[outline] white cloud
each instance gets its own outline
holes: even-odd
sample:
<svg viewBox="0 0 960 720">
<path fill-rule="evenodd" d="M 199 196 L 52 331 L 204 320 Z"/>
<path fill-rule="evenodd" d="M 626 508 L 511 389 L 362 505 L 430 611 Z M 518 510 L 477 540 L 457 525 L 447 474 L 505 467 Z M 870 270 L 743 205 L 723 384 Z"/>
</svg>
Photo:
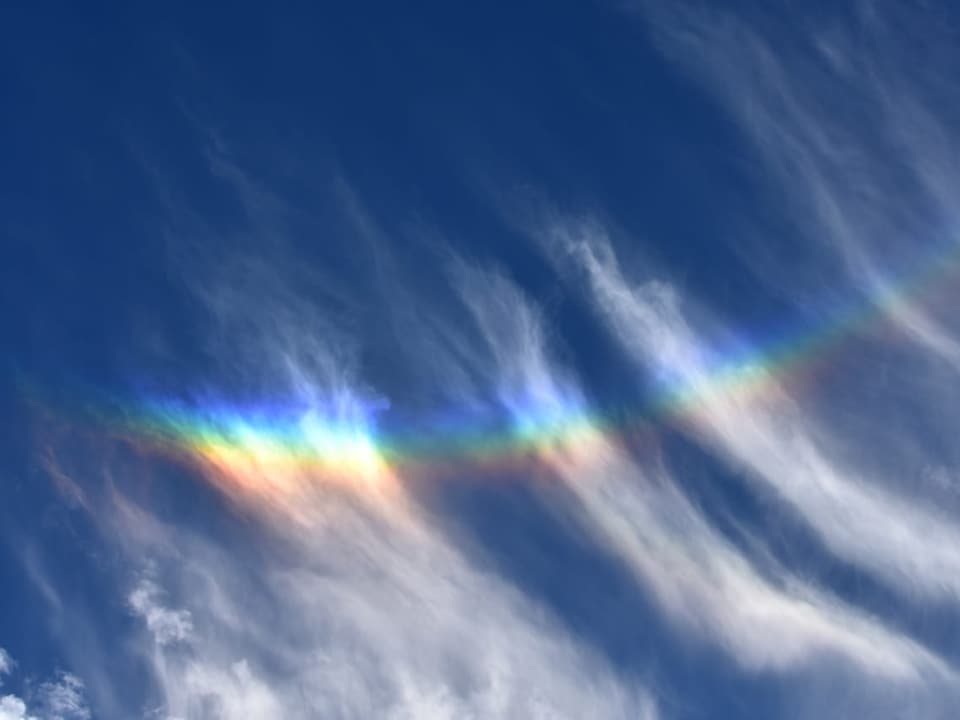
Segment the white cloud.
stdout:
<svg viewBox="0 0 960 720">
<path fill-rule="evenodd" d="M 714 529 L 655 461 L 643 467 L 616 445 L 616 441 L 595 430 L 582 430 L 558 447 L 544 448 L 543 453 L 580 502 L 576 508 L 585 526 L 626 561 L 681 631 L 719 643 L 742 665 L 751 669 L 815 669 L 825 658 L 842 657 L 867 674 L 917 682 L 929 672 L 946 677 L 950 674 L 941 662 L 911 640 L 881 626 L 871 618 L 779 569 L 774 576 L 766 576 Z M 517 397 L 534 398 L 548 416 L 557 402 L 566 405 L 581 394 L 548 362 L 538 321 L 520 294 L 501 279 L 484 277 L 462 285 L 498 360 L 504 402 L 511 406 Z M 670 332 L 654 332 L 649 345 L 677 360 L 682 349 Z M 665 287 L 653 289 L 653 305 L 670 302 Z M 611 288 L 610 295 L 624 302 L 630 295 L 623 287 Z M 642 316 L 623 323 L 625 327 L 645 326 Z"/>
<path fill-rule="evenodd" d="M 655 705 L 641 678 L 623 674 L 593 648 L 573 638 L 561 622 L 458 545 L 458 540 L 409 495 L 405 483 L 372 452 L 368 463 L 335 482 L 309 463 L 284 467 L 249 463 L 234 477 L 227 471 L 211 477 L 253 522 L 245 526 L 257 543 L 245 546 L 163 523 L 116 492 L 108 500 L 111 510 L 97 513 L 106 536 L 129 550 L 132 558 L 152 557 L 154 564 L 127 599 L 146 629 L 141 655 L 152 675 L 155 695 L 148 704 L 171 717 L 250 720 L 282 718 L 583 718 L 654 718 Z M 286 304 L 286 296 L 260 296 L 258 312 L 271 320 L 241 338 L 272 357 L 262 368 L 280 368 L 281 376 L 298 378 L 303 401 L 335 397 L 343 418 L 362 417 L 365 411 L 352 388 L 350 367 L 340 368 L 343 356 L 326 348 L 325 324 L 272 309 Z"/>
<path fill-rule="evenodd" d="M 911 500 L 826 456 L 804 416 L 773 377 L 764 377 L 762 394 L 717 382 L 704 358 L 703 346 L 680 312 L 679 304 L 666 286 L 650 284 L 633 288 L 623 277 L 603 239 L 594 237 L 571 246 L 588 272 L 596 299 L 618 338 L 641 365 L 666 375 L 688 395 L 681 411 L 708 440 L 751 471 L 750 477 L 773 489 L 810 524 L 834 553 L 877 574 L 896 590 L 912 594 L 918 591 L 932 597 L 960 600 L 960 530 L 949 519 L 919 501 Z"/>
<path fill-rule="evenodd" d="M 127 598 L 132 610 L 144 620 L 143 660 L 151 671 L 156 693 L 150 704 L 171 717 L 256 720 L 260 718 L 565 718 L 654 718 L 655 706 L 641 679 L 623 675 L 588 644 L 578 642 L 555 617 L 485 566 L 409 496 L 404 483 L 371 452 L 368 466 L 335 482 L 309 463 L 279 467 L 250 462 L 241 474 L 213 473 L 209 476 L 252 521 L 245 529 L 262 544 L 243 546 L 162 522 L 114 492 L 109 511 L 95 513 L 109 541 L 130 548 L 131 558 L 154 557 L 156 565 Z M 310 407 L 333 408 L 338 420 L 353 422 L 362 433 L 368 411 L 353 363 L 353 346 L 312 295 L 297 291 L 303 269 L 282 261 L 216 257 L 217 270 L 208 277 L 194 268 L 190 280 L 215 325 L 216 355 L 248 385 Z M 437 373 L 444 381 L 469 375 L 448 363 L 450 374 Z M 444 325 L 436 342 L 458 334 Z M 336 300 L 351 308 L 351 298 L 337 295 Z M 256 205 L 240 187 L 241 199 Z"/>
<path fill-rule="evenodd" d="M 90 720 L 91 714 L 86 702 L 83 682 L 77 677 L 67 672 L 61 672 L 52 680 L 42 682 L 33 692 L 29 693 L 30 705 L 18 696 L 11 694 L 0 697 L 0 720 Z M 5 649 L 0 649 L 0 674 L 9 674 L 16 665 Z"/>
<path fill-rule="evenodd" d="M 39 720 L 33 716 L 27 714 L 27 709 L 25 703 L 18 697 L 12 695 L 0 696 L 0 720 Z"/>
<path fill-rule="evenodd" d="M 35 701 L 35 705 L 43 720 L 88 720 L 92 717 L 86 702 L 83 682 L 77 677 L 69 673 L 59 673 L 55 680 L 42 683 L 37 690 Z"/>
<path fill-rule="evenodd" d="M 192 632 L 192 622 L 190 614 L 185 611 L 176 611 L 163 607 L 159 600 L 159 589 L 154 582 L 147 578 L 143 578 L 131 593 L 128 599 L 130 606 L 135 613 L 142 617 L 157 643 L 161 646 L 186 640 Z"/>
<path fill-rule="evenodd" d="M 166 711 L 173 716 L 234 718 L 363 717 L 583 717 L 632 717 L 633 708 L 653 705 L 642 691 L 623 686 L 599 658 L 577 645 L 507 585 L 471 568 L 470 562 L 415 516 L 359 498 L 335 500 L 311 497 L 311 522 L 294 530 L 284 514 L 272 519 L 288 528 L 299 562 L 277 559 L 255 570 L 252 580 L 271 592 L 247 586 L 233 560 L 206 544 L 187 545 L 173 534 L 166 538 L 168 552 L 179 545 L 186 578 L 191 578 L 190 608 L 194 632 L 179 646 L 170 646 L 154 627 L 155 646 L 148 653 Z M 155 606 L 144 616 L 182 612 Z"/>
<path fill-rule="evenodd" d="M 385 504 L 376 497 L 317 494 L 294 501 L 308 510 L 306 524 L 292 523 L 280 503 L 265 518 L 289 545 L 286 557 L 274 556 L 256 567 L 225 554 L 209 542 L 153 526 L 154 553 L 177 553 L 178 583 L 186 583 L 193 631 L 180 645 L 169 645 L 154 627 L 153 645 L 144 651 L 158 685 L 160 703 L 170 716 L 234 718 L 383 717 L 490 718 L 510 716 L 635 718 L 639 707 L 654 717 L 652 702 L 644 690 L 621 681 L 602 659 L 567 636 L 563 629 L 499 579 L 475 568 L 398 495 Z M 157 605 L 159 594 L 151 593 L 149 615 L 185 612 Z"/>
</svg>

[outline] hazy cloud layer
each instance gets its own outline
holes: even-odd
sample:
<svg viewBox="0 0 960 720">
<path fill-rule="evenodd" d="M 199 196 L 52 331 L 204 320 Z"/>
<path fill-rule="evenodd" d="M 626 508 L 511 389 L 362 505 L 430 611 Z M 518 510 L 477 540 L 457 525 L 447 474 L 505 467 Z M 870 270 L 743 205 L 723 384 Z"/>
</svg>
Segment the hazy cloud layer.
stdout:
<svg viewBox="0 0 960 720">
<path fill-rule="evenodd" d="M 286 548 L 256 562 L 240 560 L 201 538 L 186 539 L 177 529 L 159 526 L 131 510 L 126 537 L 141 535 L 147 549 L 176 574 L 175 584 L 184 588 L 183 607 L 172 607 L 153 580 L 143 580 L 130 592 L 131 609 L 143 619 L 151 638 L 144 650 L 157 682 L 162 704 L 172 716 L 237 718 L 358 717 L 373 714 L 385 717 L 579 717 L 592 712 L 604 717 L 633 717 L 638 708 L 653 709 L 644 693 L 617 677 L 600 657 L 577 644 L 554 622 L 502 581 L 478 568 L 412 508 L 397 486 L 383 496 L 367 496 L 363 490 L 336 493 L 321 488 L 277 500 L 264 517 Z"/>
<path fill-rule="evenodd" d="M 691 420 L 710 442 L 726 452 L 751 471 L 751 476 L 767 483 L 803 517 L 834 552 L 880 574 L 894 589 L 956 599 L 960 593 L 960 553 L 960 529 L 934 508 L 900 494 L 856 469 L 830 459 L 819 445 L 804 416 L 768 368 L 752 369 L 759 387 L 719 381 L 707 359 L 707 349 L 683 316 L 679 299 L 669 285 L 654 282 L 633 286 L 625 280 L 604 238 L 582 236 L 569 247 L 586 270 L 599 306 L 612 328 L 643 368 L 648 368 L 684 390 L 688 406 L 679 408 L 680 415 Z"/>
<path fill-rule="evenodd" d="M 721 643 L 740 664 L 752 669 L 812 669 L 829 657 L 844 657 L 867 674 L 921 683 L 935 675 L 952 684 L 952 671 L 910 639 L 878 623 L 867 614 L 847 606 L 780 567 L 766 575 L 709 524 L 655 457 L 641 462 L 619 447 L 615 439 L 590 429 L 558 447 L 544 448 L 544 458 L 572 489 L 578 517 L 610 550 L 623 557 L 680 630 Z M 498 357 L 504 399 L 532 396 L 549 409 L 539 416 L 550 417 L 549 405 L 583 397 L 547 359 L 538 319 L 521 297 L 501 280 L 490 279 L 472 284 L 472 289 L 495 287 L 497 293 L 472 292 L 468 297 Z M 674 339 L 665 332 L 650 340 L 650 345 L 661 350 L 675 347 Z M 631 317 L 624 327 L 643 326 L 642 319 Z M 743 430 L 742 420 L 728 418 L 734 430 Z M 667 363 L 673 372 L 677 363 Z"/>
<path fill-rule="evenodd" d="M 150 670 L 156 695 L 149 705 L 174 718 L 341 718 L 656 717 L 655 704 L 640 678 L 621 674 L 605 657 L 567 632 L 560 621 L 487 567 L 465 539 L 450 534 L 450 523 L 431 516 L 407 491 L 405 479 L 372 454 L 365 469 L 336 478 L 320 467 L 259 465 L 253 458 L 241 477 L 215 471 L 208 477 L 238 509 L 256 521 L 249 548 L 231 548 L 215 537 L 164 522 L 122 495 L 107 495 L 100 523 L 104 536 L 127 547 L 131 558 L 152 558 L 126 592 L 129 611 L 144 624 L 139 656 Z M 368 410 L 362 397 L 367 391 L 336 346 L 320 309 L 267 282 L 250 305 L 247 298 L 224 304 L 217 288 L 205 288 L 212 319 L 225 327 L 224 336 L 248 349 L 247 356 L 222 355 L 238 374 L 273 375 L 303 407 L 334 407 L 337 417 L 363 425 Z M 232 323 L 241 306 L 246 318 L 239 332 Z"/>
</svg>

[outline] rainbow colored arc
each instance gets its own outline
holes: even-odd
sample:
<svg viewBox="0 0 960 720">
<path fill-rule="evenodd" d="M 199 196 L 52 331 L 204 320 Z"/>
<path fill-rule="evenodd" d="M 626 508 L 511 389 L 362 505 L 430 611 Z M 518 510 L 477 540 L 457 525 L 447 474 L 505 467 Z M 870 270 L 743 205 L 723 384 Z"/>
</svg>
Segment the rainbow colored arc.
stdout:
<svg viewBox="0 0 960 720">
<path fill-rule="evenodd" d="M 496 424 L 475 422 L 445 423 L 405 433 L 378 434 L 368 419 L 357 413 L 323 414 L 312 408 L 288 409 L 243 408 L 212 404 L 187 405 L 173 402 L 141 402 L 100 416 L 107 426 L 137 442 L 176 453 L 229 478 L 235 487 L 267 492 L 287 490 L 325 478 L 353 485 L 359 482 L 376 482 L 389 470 L 445 473 L 472 466 L 498 466 L 595 434 L 624 434 L 671 416 L 693 413 L 719 394 L 739 396 L 761 392 L 807 373 L 830 358 L 848 336 L 890 316 L 947 277 L 960 261 L 957 245 L 949 240 L 936 245 L 895 282 L 874 288 L 871 294 L 849 303 L 815 330 L 787 335 L 785 339 L 707 363 L 699 357 L 696 371 L 670 373 L 650 400 L 635 411 L 613 415 L 593 412 L 578 398 L 551 398 L 549 403 L 524 408 L 519 421 Z"/>
</svg>

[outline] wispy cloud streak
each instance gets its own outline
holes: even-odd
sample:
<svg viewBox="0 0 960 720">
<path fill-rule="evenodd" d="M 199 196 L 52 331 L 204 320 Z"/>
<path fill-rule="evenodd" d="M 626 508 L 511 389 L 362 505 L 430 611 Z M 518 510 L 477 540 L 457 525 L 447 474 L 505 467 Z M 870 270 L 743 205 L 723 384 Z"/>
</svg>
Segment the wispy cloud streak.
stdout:
<svg viewBox="0 0 960 720">
<path fill-rule="evenodd" d="M 620 673 L 601 653 L 575 638 L 547 610 L 490 569 L 471 545 L 423 508 L 377 446 L 366 421 L 369 410 L 362 387 L 321 312 L 283 290 L 273 295 L 267 286 L 254 306 L 243 305 L 249 315 L 235 338 L 258 359 L 250 364 L 225 354 L 235 371 L 262 379 L 272 373 L 303 410 L 305 439 L 317 461 L 301 462 L 289 447 L 248 434 L 231 447 L 194 445 L 183 450 L 204 456 L 204 475 L 250 521 L 244 547 L 229 546 L 215 534 L 165 522 L 119 491 L 105 497 L 98 521 L 105 536 L 129 548 L 131 558 L 152 558 L 126 592 L 129 611 L 143 623 L 140 653 L 155 686 L 152 704 L 167 716 L 181 718 L 440 718 L 559 717 L 656 718 L 653 697 L 636 678 Z M 231 327 L 236 311 L 216 288 L 207 291 L 214 318 Z M 323 432 L 326 425 L 309 423 L 331 409 L 347 437 Z"/>
<path fill-rule="evenodd" d="M 807 670 L 826 658 L 841 658 L 870 675 L 916 681 L 928 673 L 950 676 L 941 662 L 907 638 L 779 568 L 763 572 L 710 525 L 656 458 L 641 461 L 626 452 L 616 439 L 597 431 L 581 434 L 558 446 L 543 448 L 543 456 L 575 498 L 573 514 L 605 546 L 628 563 L 642 587 L 647 589 L 680 631 L 723 646 L 740 665 L 753 670 Z M 516 422 L 528 422 L 529 397 L 549 408 L 586 401 L 577 386 L 548 360 L 540 319 L 515 289 L 498 277 L 467 276 L 461 286 L 497 359 L 502 400 L 513 409 Z M 680 349 L 666 332 L 657 338 L 656 347 Z"/>
<path fill-rule="evenodd" d="M 183 531 L 163 526 L 129 506 L 124 536 L 139 539 L 163 567 L 180 566 L 173 578 L 175 587 L 190 587 L 176 608 L 164 599 L 155 579 L 143 579 L 130 593 L 130 608 L 143 619 L 152 638 L 145 651 L 158 683 L 161 704 L 175 717 L 209 712 L 223 718 L 278 717 L 504 717 L 577 717 L 592 713 L 604 717 L 633 717 L 638 708 L 653 718 L 653 704 L 642 690 L 628 688 L 597 655 L 580 646 L 511 587 L 475 566 L 397 491 L 388 497 L 355 486 L 338 493 L 320 485 L 307 492 L 296 491 L 265 505 L 256 493 L 237 498 L 267 523 L 286 550 L 256 563 L 248 556 L 241 567 L 233 556 L 203 538 L 185 539 Z"/>
<path fill-rule="evenodd" d="M 760 158 L 770 200 L 783 206 L 806 249 L 806 261 L 832 271 L 839 262 L 860 306 L 871 307 L 917 345 L 911 360 L 928 369 L 935 360 L 960 369 L 960 352 L 955 325 L 943 310 L 955 304 L 950 280 L 957 268 L 956 162 L 957 141 L 950 129 L 959 95 L 933 60 L 952 56 L 947 40 L 933 15 L 916 6 L 894 9 L 867 2 L 814 21 L 808 18 L 787 26 L 787 14 L 761 13 L 748 20 L 736 14 L 680 4 L 669 7 L 650 3 L 641 5 L 653 33 L 667 57 L 691 73 L 728 109 Z M 960 528 L 950 514 L 899 488 L 906 484 L 877 472 L 884 459 L 896 460 L 897 448 L 883 448 L 880 462 L 852 463 L 864 451 L 848 446 L 804 399 L 792 395 L 761 346 L 748 370 L 756 377 L 746 388 L 716 382 L 701 307 L 694 322 L 690 312 L 697 300 L 680 296 L 668 283 L 633 283 L 623 274 L 601 227 L 558 223 L 550 231 L 586 271 L 596 301 L 618 339 L 639 364 L 686 390 L 681 413 L 702 436 L 750 471 L 749 476 L 772 489 L 810 525 L 833 553 L 875 574 L 898 593 L 954 603 L 960 598 Z M 806 291 L 792 279 L 796 264 L 760 259 L 746 249 L 746 260 L 781 293 L 792 299 Z M 914 282 L 909 293 L 898 292 L 920 256 L 935 272 Z M 922 39 L 931 62 L 929 68 L 905 52 Z M 917 401 L 943 417 L 939 398 L 926 394 Z M 821 440 L 831 433 L 845 453 L 843 460 Z"/>
<path fill-rule="evenodd" d="M 863 2 L 829 12 L 819 19 L 795 17 L 783 3 L 748 19 L 737 14 L 680 3 L 669 6 L 647 2 L 640 5 L 663 52 L 697 79 L 729 111 L 763 163 L 766 201 L 782 205 L 795 230 L 819 259 L 832 258 L 843 264 L 848 281 L 869 300 L 889 292 L 918 254 L 936 254 L 935 262 L 956 271 L 960 249 L 955 232 L 960 223 L 954 199 L 960 184 L 955 158 L 960 147 L 951 129 L 960 93 L 939 68 L 949 64 L 954 43 L 933 9 L 915 5 L 895 7 Z M 956 324 L 920 292 L 908 300 L 890 304 L 886 314 L 905 334 L 955 369 L 960 369 L 960 347 Z M 756 268 L 776 284 L 790 286 L 790 267 L 764 260 Z M 941 280 L 932 296 L 943 302 L 943 293 L 954 296 Z"/>
<path fill-rule="evenodd" d="M 706 359 L 705 347 L 682 314 L 678 297 L 668 285 L 655 283 L 633 286 L 625 279 L 604 239 L 582 237 L 570 248 L 586 270 L 599 306 L 619 339 L 642 367 L 659 373 L 689 389 L 690 400 L 681 407 L 678 414 L 714 444 L 751 471 L 750 475 L 772 488 L 812 526 L 828 547 L 840 556 L 880 575 L 894 590 L 919 591 L 931 597 L 955 600 L 960 596 L 960 532 L 948 517 L 900 494 L 829 457 L 819 445 L 805 417 L 772 373 L 763 379 L 761 392 L 715 384 Z"/>
</svg>

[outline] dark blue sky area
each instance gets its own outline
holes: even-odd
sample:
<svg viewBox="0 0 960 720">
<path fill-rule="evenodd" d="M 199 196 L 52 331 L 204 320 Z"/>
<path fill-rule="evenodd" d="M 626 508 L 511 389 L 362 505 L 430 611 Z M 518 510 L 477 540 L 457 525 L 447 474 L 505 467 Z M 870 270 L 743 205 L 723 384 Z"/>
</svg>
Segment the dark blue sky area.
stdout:
<svg viewBox="0 0 960 720">
<path fill-rule="evenodd" d="M 500 7 L 458 7 L 442 4 L 414 9 L 367 5 L 266 8 L 234 6 L 228 16 L 195 8 L 85 10 L 25 8 L 6 11 L 3 68 L 8 105 L 3 130 L 8 150 L 3 181 L 3 221 L 14 247 L 7 290 L 12 300 L 43 286 L 45 306 L 18 313 L 18 328 L 34 347 L 31 363 L 46 357 L 62 340 L 71 346 L 71 363 L 102 363 L 97 347 L 117 347 L 115 331 L 123 334 L 147 316 L 153 323 L 184 316 L 165 275 L 163 231 L 173 231 L 164 201 L 183 202 L 219 232 L 227 233 L 245 224 L 243 210 L 209 171 L 201 148 L 221 135 L 243 164 L 295 207 L 312 210 L 329 202 L 322 196 L 334 173 L 344 176 L 385 226 L 423 217 L 438 224 L 469 252 L 496 257 L 536 279 L 535 262 L 476 195 L 492 183 L 544 188 L 554 197 L 599 206 L 636 230 L 666 235 L 657 250 L 696 282 L 717 283 L 715 268 L 730 264 L 722 239 L 699 239 L 711 213 L 725 214 L 726 193 L 749 193 L 749 184 L 735 185 L 743 154 L 731 145 L 731 130 L 705 99 L 672 74 L 651 52 L 643 28 L 612 9 L 581 3 Z M 305 251 L 336 255 L 331 239 L 293 218 L 291 232 Z M 175 197 L 159 199 L 152 172 Z"/>
</svg>

